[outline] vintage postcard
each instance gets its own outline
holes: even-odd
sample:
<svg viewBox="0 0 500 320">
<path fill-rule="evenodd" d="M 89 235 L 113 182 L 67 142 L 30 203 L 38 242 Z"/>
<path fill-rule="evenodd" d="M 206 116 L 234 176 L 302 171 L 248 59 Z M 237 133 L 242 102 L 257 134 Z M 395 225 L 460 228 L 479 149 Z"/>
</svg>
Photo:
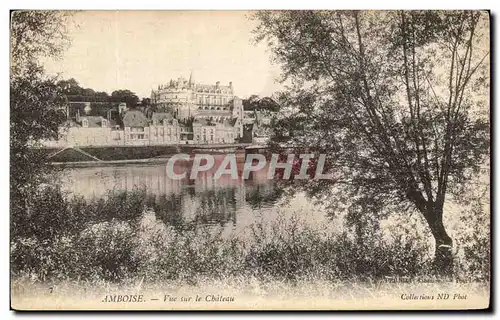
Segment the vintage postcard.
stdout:
<svg viewBox="0 0 500 320">
<path fill-rule="evenodd" d="M 27 10 L 10 12 L 10 249 L 11 309 L 19 310 L 455 310 L 488 309 L 490 304 L 490 15 L 488 11 L 327 11 L 46 11 Z"/>
</svg>

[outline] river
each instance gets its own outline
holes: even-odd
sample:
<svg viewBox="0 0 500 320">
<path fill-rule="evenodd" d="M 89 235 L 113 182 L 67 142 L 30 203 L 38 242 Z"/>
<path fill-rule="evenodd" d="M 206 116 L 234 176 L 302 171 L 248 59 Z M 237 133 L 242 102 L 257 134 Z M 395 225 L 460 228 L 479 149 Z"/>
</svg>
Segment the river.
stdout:
<svg viewBox="0 0 500 320">
<path fill-rule="evenodd" d="M 302 193 L 295 194 L 292 198 L 285 199 L 281 190 L 277 186 L 275 181 L 267 179 L 267 166 L 262 170 L 251 175 L 249 179 L 231 179 L 230 175 L 223 175 L 218 179 L 214 178 L 216 168 L 200 173 L 196 179 L 171 180 L 167 174 L 166 164 L 159 164 L 141 165 L 132 165 L 76 168 L 66 168 L 61 173 L 62 188 L 73 195 L 80 195 L 88 199 L 105 197 L 111 190 L 129 190 L 140 189 L 145 190 L 147 194 L 154 195 L 158 204 L 172 213 L 170 224 L 193 223 L 219 225 L 229 230 L 238 232 L 257 222 L 268 222 L 279 219 L 289 220 L 298 217 L 310 225 L 323 227 L 329 223 L 324 209 L 314 204 Z M 191 170 L 191 164 L 177 162 L 174 171 L 187 171 Z M 216 158 L 216 163 L 221 160 Z"/>
</svg>

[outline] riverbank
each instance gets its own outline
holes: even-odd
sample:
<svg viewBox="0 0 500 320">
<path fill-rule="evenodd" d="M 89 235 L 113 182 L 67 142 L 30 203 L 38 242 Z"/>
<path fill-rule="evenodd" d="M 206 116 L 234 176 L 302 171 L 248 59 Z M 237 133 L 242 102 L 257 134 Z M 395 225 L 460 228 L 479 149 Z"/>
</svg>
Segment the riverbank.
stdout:
<svg viewBox="0 0 500 320">
<path fill-rule="evenodd" d="M 44 148 L 37 149 L 49 162 L 58 163 L 92 162 L 126 161 L 130 161 L 129 163 L 140 160 L 148 160 L 158 158 L 167 158 L 178 153 L 185 153 L 189 154 L 194 153 L 225 153 L 244 152 L 244 147 L 250 144 L 232 144 L 220 145 L 198 144 L 188 144 L 184 145 L 155 145 L 133 146 L 104 146 L 98 147 L 80 146 L 82 147 L 75 146 Z"/>
<path fill-rule="evenodd" d="M 70 168 L 76 168 L 99 167 L 116 166 L 135 165 L 133 164 L 145 165 L 166 164 L 169 160 L 174 154 L 166 154 L 154 158 L 138 159 L 116 160 L 106 160 L 78 161 L 74 161 L 52 162 L 50 164 L 55 167 Z M 245 159 L 245 154 L 243 150 L 240 150 L 234 154 L 236 154 L 236 159 L 238 163 L 243 163 Z M 227 154 L 222 152 L 202 151 L 199 153 L 210 154 L 215 156 Z M 187 162 L 191 163 L 193 159 L 191 159 Z"/>
</svg>

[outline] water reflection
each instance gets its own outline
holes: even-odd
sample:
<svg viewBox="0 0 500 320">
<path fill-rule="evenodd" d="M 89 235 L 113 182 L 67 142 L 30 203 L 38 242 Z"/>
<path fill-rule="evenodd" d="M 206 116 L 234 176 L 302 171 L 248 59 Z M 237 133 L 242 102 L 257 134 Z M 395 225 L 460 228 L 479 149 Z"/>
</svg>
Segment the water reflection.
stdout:
<svg viewBox="0 0 500 320">
<path fill-rule="evenodd" d="M 187 177 L 182 180 L 172 180 L 167 176 L 165 164 L 157 165 L 137 165 L 65 169 L 61 176 L 64 190 L 89 198 L 98 198 L 105 197 L 110 190 L 129 190 L 144 189 L 148 195 L 154 195 L 154 208 L 156 218 L 169 225 L 186 227 L 190 225 L 207 224 L 226 226 L 235 226 L 239 224 L 246 224 L 249 220 L 253 220 L 256 214 L 260 214 L 264 211 L 274 209 L 282 194 L 277 185 L 266 178 L 267 170 L 263 170 L 250 176 L 248 180 L 233 179 L 228 175 L 224 175 L 219 179 L 214 179 L 215 169 L 199 174 L 197 178 L 192 180 L 187 178 L 190 174 L 191 166 L 186 163 L 177 163 L 174 171 L 179 172 L 188 172 Z M 240 172 L 242 168 L 242 163 L 238 163 Z"/>
</svg>

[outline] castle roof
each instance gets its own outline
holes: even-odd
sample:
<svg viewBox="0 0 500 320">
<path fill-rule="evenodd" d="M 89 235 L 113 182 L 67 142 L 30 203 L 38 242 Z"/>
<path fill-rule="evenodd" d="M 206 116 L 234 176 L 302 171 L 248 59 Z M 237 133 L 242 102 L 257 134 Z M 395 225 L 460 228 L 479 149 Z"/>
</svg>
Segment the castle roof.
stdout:
<svg viewBox="0 0 500 320">
<path fill-rule="evenodd" d="M 159 91 L 168 91 L 176 89 L 180 89 L 182 90 L 187 89 L 191 89 L 200 92 L 215 93 L 232 94 L 233 92 L 232 82 L 229 82 L 229 85 L 221 85 L 219 81 L 215 84 L 204 84 L 196 83 L 194 76 L 192 71 L 187 81 L 184 77 L 180 77 L 177 79 L 172 79 L 166 84 L 158 85 L 157 90 Z M 156 91 L 156 90 L 152 90 L 153 95 Z"/>
</svg>

